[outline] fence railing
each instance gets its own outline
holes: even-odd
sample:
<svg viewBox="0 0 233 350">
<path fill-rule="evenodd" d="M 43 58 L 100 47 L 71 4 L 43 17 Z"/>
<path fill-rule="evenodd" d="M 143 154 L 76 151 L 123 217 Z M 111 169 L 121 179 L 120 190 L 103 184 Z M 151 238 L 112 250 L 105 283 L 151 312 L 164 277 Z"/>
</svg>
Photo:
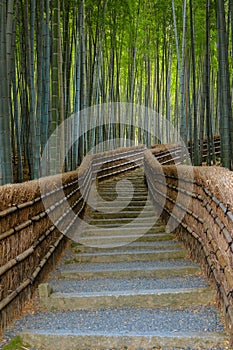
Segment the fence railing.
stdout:
<svg viewBox="0 0 233 350">
<path fill-rule="evenodd" d="M 227 325 L 231 334 L 231 340 L 232 342 L 233 312 L 233 204 L 233 184 L 232 173 L 226 169 L 218 167 L 210 167 L 168 166 L 164 166 L 161 172 L 153 155 L 148 150 L 145 154 L 144 162 L 146 177 L 150 194 L 154 204 L 162 213 L 162 217 L 171 229 L 175 228 L 174 232 L 189 250 L 191 257 L 200 263 L 207 276 L 210 278 L 216 287 L 217 293 L 224 310 Z"/>
<path fill-rule="evenodd" d="M 76 224 L 76 220 L 83 215 L 88 195 L 93 181 L 98 178 L 100 180 L 139 167 L 143 161 L 144 145 L 139 147 L 127 148 L 86 157 L 81 166 L 75 171 L 69 173 L 48 177 L 42 179 L 21 184 L 1 186 L 0 191 L 0 294 L 0 329 L 5 328 L 14 317 L 20 314 L 24 305 L 31 297 L 36 287 L 47 271 L 53 267 L 54 263 L 66 244 L 66 237 Z"/>
<path fill-rule="evenodd" d="M 179 143 L 170 144 L 164 145 L 154 145 L 151 149 L 151 151 L 159 162 L 164 165 L 177 165 L 182 164 L 184 160 L 189 161 L 190 161 L 191 157 L 190 157 L 192 145 L 191 146 L 190 141 L 187 148 L 181 147 L 183 146 Z M 215 158 L 220 158 L 221 153 L 220 146 L 220 137 L 215 135 L 214 139 L 214 153 L 213 151 L 212 151 L 211 155 L 215 154 Z M 205 162 L 207 161 L 208 153 L 208 144 L 206 139 L 204 139 L 202 143 L 203 151 L 202 157 L 202 161 Z M 199 145 L 200 147 L 200 143 L 199 141 Z"/>
</svg>

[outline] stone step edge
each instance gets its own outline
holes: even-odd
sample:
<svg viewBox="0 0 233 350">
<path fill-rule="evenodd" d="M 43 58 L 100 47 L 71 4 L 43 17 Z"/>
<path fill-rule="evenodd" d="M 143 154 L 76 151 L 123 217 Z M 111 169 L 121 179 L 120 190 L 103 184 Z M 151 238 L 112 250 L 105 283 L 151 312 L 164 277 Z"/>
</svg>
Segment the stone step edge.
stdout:
<svg viewBox="0 0 233 350">
<path fill-rule="evenodd" d="M 147 289 L 130 290 L 108 291 L 83 293 L 73 292 L 53 292 L 51 287 L 50 287 L 49 283 L 43 283 L 39 285 L 39 297 L 46 297 L 55 299 L 62 298 L 67 298 L 72 299 L 77 298 L 79 299 L 84 297 L 89 298 L 95 297 L 93 298 L 108 296 L 134 296 L 143 295 L 149 296 L 153 295 L 154 296 L 159 295 L 157 296 L 164 295 L 171 295 L 190 294 L 194 292 L 200 293 L 200 294 L 204 293 L 208 293 L 211 297 L 215 295 L 215 291 L 209 287 L 176 288 L 158 289 L 147 290 Z"/>
<path fill-rule="evenodd" d="M 29 330 L 31 331 L 24 330 L 26 331 L 20 333 L 20 337 L 30 346 L 53 350 L 57 350 L 59 343 L 59 348 L 65 350 L 81 350 L 92 349 L 99 350 L 103 349 L 122 348 L 133 350 L 137 350 L 139 348 L 149 349 L 154 348 L 188 348 L 186 347 L 195 348 L 212 348 L 226 346 L 227 340 L 227 335 L 223 332 L 190 332 L 186 333 L 182 332 L 170 332 L 166 334 L 159 333 L 152 335 L 143 335 L 113 334 L 96 334 L 75 333 L 66 332 L 60 333 L 50 333 L 47 331 Z"/>
<path fill-rule="evenodd" d="M 81 254 L 77 254 L 77 257 L 75 257 L 75 262 L 86 263 L 106 263 L 113 262 L 148 261 L 166 260 L 177 259 L 184 259 L 187 255 L 187 250 L 178 248 L 180 249 L 166 250 L 160 250 L 149 252 L 144 253 L 139 251 L 135 253 L 134 252 L 130 253 L 125 252 L 114 254 L 104 254 L 99 253 L 95 254 L 91 254 L 87 253 L 88 255 Z"/>
<path fill-rule="evenodd" d="M 182 248 L 182 246 L 179 242 L 172 240 L 165 240 L 167 241 L 162 241 L 138 242 L 134 245 L 135 242 L 119 247 L 117 247 L 109 245 L 91 248 L 81 244 L 78 244 L 77 247 L 71 248 L 74 255 L 78 254 L 87 253 L 93 253 L 93 254 L 97 253 L 102 252 L 102 253 L 111 251 L 112 252 L 118 252 L 119 250 L 123 252 L 140 251 L 146 250 L 149 252 L 153 250 L 154 251 L 158 251 L 162 250 L 171 249 Z"/>
<path fill-rule="evenodd" d="M 210 305 L 214 300 L 216 293 L 214 290 L 207 287 L 197 288 L 185 288 L 161 290 L 140 290 L 136 291 L 132 290 L 124 291 L 113 291 L 98 293 L 66 293 L 58 292 L 52 293 L 52 289 L 48 283 L 39 285 L 39 293 L 40 303 L 42 307 L 46 307 L 50 310 L 84 310 L 105 308 L 109 307 L 113 308 L 120 307 L 148 307 L 158 309 L 166 307 L 178 308 L 182 307 L 202 305 Z"/>
<path fill-rule="evenodd" d="M 125 218 L 129 220 L 131 220 L 138 217 L 140 214 L 140 218 L 151 218 L 152 214 L 153 216 L 155 215 L 155 211 L 153 210 L 142 210 L 138 210 L 134 209 L 136 210 L 124 210 L 120 212 L 116 212 L 116 210 L 111 212 L 99 211 L 91 212 L 87 218 L 89 220 L 102 219 L 103 216 L 106 216 L 106 218 L 104 217 L 103 219 L 118 219 Z"/>
<path fill-rule="evenodd" d="M 116 212 L 117 209 L 121 209 L 117 212 L 121 214 L 127 208 L 130 212 L 134 211 L 139 210 L 137 211 L 142 211 L 142 210 L 147 213 L 151 212 L 155 212 L 155 209 L 152 204 L 148 204 L 142 203 L 142 205 L 125 205 L 125 203 L 123 202 L 119 202 L 112 206 L 108 205 L 111 203 L 106 203 L 106 206 L 97 206 L 97 209 L 93 210 L 93 215 L 100 212 L 111 213 L 109 214 Z"/>
<path fill-rule="evenodd" d="M 137 217 L 133 218 L 126 218 L 128 217 L 124 218 L 96 219 L 90 218 L 90 221 L 88 222 L 91 227 L 91 225 L 99 227 L 105 226 L 103 227 L 114 226 L 112 227 L 116 226 L 127 225 L 127 226 L 135 224 L 135 219 L 137 219 Z M 164 229 L 165 227 L 166 226 L 159 223 L 157 223 L 155 218 L 150 216 L 148 217 L 142 216 L 136 221 L 138 221 L 137 224 L 145 225 L 146 223 L 150 224 L 153 223 L 153 227 Z"/>
<path fill-rule="evenodd" d="M 93 236 L 95 235 L 89 236 L 81 236 L 78 243 L 82 243 L 81 240 L 94 240 L 98 241 L 99 240 L 120 239 L 124 238 L 129 238 L 129 240 L 125 241 L 123 241 L 123 243 L 128 244 L 133 241 L 143 237 L 146 238 L 150 238 L 155 239 L 159 237 L 166 237 L 170 238 L 168 239 L 169 241 L 171 237 L 174 237 L 173 234 L 166 233 L 164 232 L 159 232 L 157 233 L 145 233 L 143 234 L 139 233 L 133 234 L 129 234 L 125 237 L 124 234 L 120 235 L 100 236 Z"/>
<path fill-rule="evenodd" d="M 136 218 L 132 219 L 134 220 L 129 219 L 121 220 L 122 219 L 108 220 L 93 220 L 89 222 L 89 227 L 88 229 L 94 228 L 101 229 L 106 228 L 106 229 L 118 227 L 117 228 L 125 227 L 128 228 L 134 228 L 136 224 L 136 226 L 143 226 L 148 225 L 146 226 L 151 227 L 162 230 L 163 231 L 165 230 L 165 226 L 159 225 L 156 224 L 156 220 L 152 217 L 153 218 L 147 218 L 143 217 L 138 219 Z"/>
<path fill-rule="evenodd" d="M 84 257 L 91 257 L 106 256 L 113 257 L 116 255 L 140 255 L 138 256 L 145 254 L 151 255 L 152 254 L 171 253 L 178 252 L 186 252 L 187 254 L 187 250 L 183 249 L 180 245 L 176 247 L 167 249 L 166 248 L 156 249 L 142 249 L 140 250 L 131 248 L 131 249 L 126 251 L 124 250 L 121 251 L 119 250 L 103 252 L 89 252 L 79 253 L 78 252 L 77 257 L 81 258 Z"/>
<path fill-rule="evenodd" d="M 145 223 L 136 222 L 136 223 L 127 224 L 123 225 L 125 226 L 119 225 L 112 227 L 110 227 L 106 225 L 104 225 L 101 227 L 89 225 L 89 227 L 82 232 L 82 236 L 84 236 L 87 234 L 97 234 L 101 232 L 105 233 L 106 232 L 111 234 L 115 232 L 122 232 L 122 234 L 128 233 L 127 232 L 131 233 L 133 229 L 133 232 L 143 232 L 146 234 L 147 231 L 152 231 L 155 233 L 161 233 L 165 232 L 165 227 L 158 226 L 154 226 L 152 222 L 147 224 Z"/>
<path fill-rule="evenodd" d="M 88 247 L 96 248 L 100 248 L 105 245 L 106 248 L 106 244 L 110 247 L 119 247 L 127 245 L 133 242 L 140 241 L 145 242 L 166 241 L 171 240 L 172 237 L 167 235 L 168 234 L 156 234 L 152 236 L 146 235 L 127 235 L 127 237 L 121 236 L 95 236 L 77 237 L 77 238 L 73 236 L 72 239 L 76 241 L 78 243 Z"/>
<path fill-rule="evenodd" d="M 146 268 L 140 269 L 124 269 L 94 270 L 86 270 L 82 271 L 78 270 L 60 270 L 60 278 L 82 279 L 83 278 L 87 279 L 98 278 L 105 278 L 110 277 L 114 278 L 133 277 L 139 277 L 143 274 L 144 277 L 149 276 L 149 277 L 160 278 L 182 276 L 195 275 L 201 271 L 199 266 L 189 266 L 185 267 L 178 267 L 174 268 L 168 267 L 160 268 L 144 269 Z"/>
</svg>

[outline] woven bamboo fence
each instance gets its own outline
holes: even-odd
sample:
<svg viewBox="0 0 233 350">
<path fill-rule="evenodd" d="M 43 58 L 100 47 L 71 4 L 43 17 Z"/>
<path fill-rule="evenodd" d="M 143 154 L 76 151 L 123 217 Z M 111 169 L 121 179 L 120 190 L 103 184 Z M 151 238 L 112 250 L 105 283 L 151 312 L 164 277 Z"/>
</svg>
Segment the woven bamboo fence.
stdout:
<svg viewBox="0 0 233 350">
<path fill-rule="evenodd" d="M 156 145 L 152 145 L 151 151 L 159 162 L 164 165 L 177 165 L 182 164 L 183 160 L 190 160 L 190 155 L 193 149 L 193 143 L 189 142 L 187 148 L 182 146 L 181 143 L 164 144 Z M 215 136 L 213 140 L 213 149 L 211 154 L 214 153 L 215 158 L 220 158 L 220 136 Z M 199 147 L 203 149 L 202 161 L 205 162 L 207 161 L 208 148 L 207 139 L 203 139 L 202 146 L 199 140 Z"/>
<path fill-rule="evenodd" d="M 155 206 L 162 212 L 161 216 L 168 225 L 167 230 L 171 229 L 175 226 L 174 232 L 189 250 L 190 257 L 201 264 L 203 270 L 216 289 L 219 303 L 223 308 L 227 326 L 229 330 L 231 343 L 233 343 L 233 173 L 226 169 L 219 167 L 195 167 L 179 165 L 163 166 L 162 171 L 151 152 L 147 151 L 145 154 L 144 163 L 146 176 L 151 197 Z"/>
</svg>

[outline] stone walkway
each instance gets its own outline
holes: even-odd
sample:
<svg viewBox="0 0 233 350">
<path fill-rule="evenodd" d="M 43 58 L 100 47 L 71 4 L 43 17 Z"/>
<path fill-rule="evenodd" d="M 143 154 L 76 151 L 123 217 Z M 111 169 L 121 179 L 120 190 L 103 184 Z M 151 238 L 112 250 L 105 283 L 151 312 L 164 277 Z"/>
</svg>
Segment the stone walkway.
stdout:
<svg viewBox="0 0 233 350">
<path fill-rule="evenodd" d="M 149 199 L 142 171 L 135 171 L 123 178 L 102 182 L 97 186 L 102 199 L 93 189 L 92 198 L 93 207 L 88 217 L 89 224 L 78 238 L 74 237 L 75 241 L 71 242 L 60 264 L 50 276 L 48 282 L 40 286 L 41 305 L 48 310 L 29 315 L 19 321 L 17 326 L 24 342 L 32 347 L 49 350 L 96 349 L 227 349 L 227 339 L 218 311 L 214 305 L 215 294 L 201 273 L 198 265 L 187 259 L 187 253 L 173 235 L 166 233 L 163 224 L 156 217 L 154 209 Z"/>
</svg>

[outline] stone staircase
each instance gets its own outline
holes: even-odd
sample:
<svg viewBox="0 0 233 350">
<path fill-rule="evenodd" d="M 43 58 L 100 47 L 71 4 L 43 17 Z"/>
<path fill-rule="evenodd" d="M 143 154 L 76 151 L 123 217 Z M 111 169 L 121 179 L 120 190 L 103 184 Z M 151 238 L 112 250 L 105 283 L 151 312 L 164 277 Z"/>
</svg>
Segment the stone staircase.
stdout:
<svg viewBox="0 0 233 350">
<path fill-rule="evenodd" d="M 66 251 L 61 263 L 50 276 L 48 282 L 39 286 L 40 299 L 42 310 L 33 315 L 28 315 L 20 321 L 21 331 L 20 335 L 25 343 L 34 348 L 55 350 L 88 349 L 227 349 L 227 338 L 218 312 L 214 306 L 215 294 L 202 275 L 199 266 L 187 259 L 187 251 L 175 240 L 173 235 L 165 232 L 165 228 L 159 220 L 155 220 L 155 212 L 147 193 L 143 173 L 139 170 L 126 175 L 133 185 L 133 197 L 123 177 L 123 188 L 118 188 L 119 178 L 99 183 L 98 189 L 105 203 L 99 198 L 97 193 L 92 193 L 94 206 L 88 213 L 89 226 L 83 231 L 78 243 L 74 241 Z"/>
</svg>

